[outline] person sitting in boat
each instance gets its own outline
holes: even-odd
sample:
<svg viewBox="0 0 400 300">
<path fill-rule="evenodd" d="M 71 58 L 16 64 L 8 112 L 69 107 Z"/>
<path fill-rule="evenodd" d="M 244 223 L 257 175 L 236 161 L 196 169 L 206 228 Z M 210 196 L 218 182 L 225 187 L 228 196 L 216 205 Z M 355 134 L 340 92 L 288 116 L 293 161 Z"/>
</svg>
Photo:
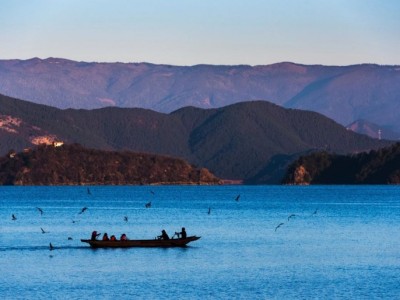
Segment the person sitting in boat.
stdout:
<svg viewBox="0 0 400 300">
<path fill-rule="evenodd" d="M 182 227 L 182 231 L 180 232 L 175 232 L 175 233 L 174 237 L 175 235 L 179 238 L 177 239 L 181 238 L 183 239 L 187 238 L 187 234 L 184 227 Z"/>
<path fill-rule="evenodd" d="M 100 236 L 101 233 L 97 233 L 97 231 L 93 231 L 91 236 L 91 240 L 96 240 L 98 236 Z"/>
<path fill-rule="evenodd" d="M 127 239 L 127 237 L 125 233 L 123 233 L 120 238 L 121 241 L 126 241 Z"/>
<path fill-rule="evenodd" d="M 168 235 L 165 230 L 162 230 L 162 234 L 159 236 L 157 237 L 160 239 L 164 240 L 168 240 L 170 239 Z"/>
<path fill-rule="evenodd" d="M 111 241 L 116 241 L 116 239 L 115 235 L 111 235 L 110 240 Z"/>
<path fill-rule="evenodd" d="M 187 238 L 187 234 L 185 229 L 186 228 L 182 227 L 182 231 L 179 233 L 178 237 L 183 238 L 181 239 L 186 239 Z"/>
<path fill-rule="evenodd" d="M 109 241 L 109 238 L 107 233 L 104 233 L 102 240 L 105 241 Z"/>
</svg>

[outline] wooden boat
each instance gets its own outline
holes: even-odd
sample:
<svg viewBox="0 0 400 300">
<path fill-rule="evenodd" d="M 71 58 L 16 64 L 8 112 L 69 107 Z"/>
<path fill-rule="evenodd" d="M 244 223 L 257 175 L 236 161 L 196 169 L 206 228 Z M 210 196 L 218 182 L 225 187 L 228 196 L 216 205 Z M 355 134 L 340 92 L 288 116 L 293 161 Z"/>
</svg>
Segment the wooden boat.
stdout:
<svg viewBox="0 0 400 300">
<path fill-rule="evenodd" d="M 189 243 L 197 240 L 201 237 L 194 236 L 190 236 L 186 238 L 164 240 L 160 239 L 139 240 L 113 241 L 92 240 L 88 239 L 81 239 L 81 242 L 87 243 L 93 248 L 118 248 L 141 247 L 185 247 Z"/>
</svg>

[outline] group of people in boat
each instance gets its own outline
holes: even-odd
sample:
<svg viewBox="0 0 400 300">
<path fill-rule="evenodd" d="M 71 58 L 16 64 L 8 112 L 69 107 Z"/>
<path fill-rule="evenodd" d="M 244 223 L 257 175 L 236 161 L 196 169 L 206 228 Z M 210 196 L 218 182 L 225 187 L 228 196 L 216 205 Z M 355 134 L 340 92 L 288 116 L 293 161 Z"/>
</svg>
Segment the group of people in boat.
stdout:
<svg viewBox="0 0 400 300">
<path fill-rule="evenodd" d="M 187 238 L 187 234 L 185 229 L 183 226 L 181 232 L 175 232 L 175 233 L 174 237 L 176 234 L 178 238 L 186 239 Z M 117 241 L 115 235 L 111 235 L 111 237 L 109 237 L 107 233 L 104 233 L 102 239 L 102 241 Z M 166 231 L 163 229 L 160 236 L 156 237 L 159 239 L 164 240 L 169 240 L 170 238 Z M 91 236 L 91 240 L 97 240 L 97 239 L 101 234 L 102 233 L 97 233 L 97 231 L 93 231 Z M 124 241 L 129 240 L 124 232 L 120 237 L 119 241 Z"/>
<path fill-rule="evenodd" d="M 117 241 L 117 239 L 115 235 L 111 235 L 111 237 L 109 237 L 107 233 L 104 233 L 102 239 L 102 241 Z M 93 231 L 91 236 L 91 240 L 97 240 L 97 237 L 101 235 L 101 233 L 97 233 L 97 231 Z M 127 236 L 124 232 L 120 237 L 119 241 L 124 241 L 128 240 Z"/>
</svg>

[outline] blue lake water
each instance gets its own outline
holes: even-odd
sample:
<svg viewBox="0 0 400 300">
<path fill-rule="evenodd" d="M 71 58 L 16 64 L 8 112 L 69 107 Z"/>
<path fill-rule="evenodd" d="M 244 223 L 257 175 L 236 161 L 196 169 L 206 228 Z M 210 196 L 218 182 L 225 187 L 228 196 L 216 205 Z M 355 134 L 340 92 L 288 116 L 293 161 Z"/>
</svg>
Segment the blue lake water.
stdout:
<svg viewBox="0 0 400 300">
<path fill-rule="evenodd" d="M 284 186 L 141 186 L 115 187 L 93 186 L 88 195 L 86 187 L 0 187 L 0 299 L 113 299 L 379 299 L 400 299 L 400 186 L 318 186 L 306 187 Z M 125 233 L 132 239 L 155 238 L 163 228 L 171 235 L 185 226 L 188 234 L 201 236 L 200 240 L 193 242 L 186 248 L 167 248 L 93 249 L 80 242 L 80 238 L 88 238 L 93 230 L 118 235 Z M 153 207 L 146 209 L 144 205 L 150 200 Z M 89 207 L 84 213 L 78 214 L 83 207 Z M 57 248 L 49 250 L 49 242 Z M 45 213 L 41 214 L 36 207 L 41 207 Z M 239 202 L 234 198 L 240 194 Z M 18 220 L 11 219 L 13 213 Z M 41 228 L 48 232 L 43 235 Z"/>
</svg>

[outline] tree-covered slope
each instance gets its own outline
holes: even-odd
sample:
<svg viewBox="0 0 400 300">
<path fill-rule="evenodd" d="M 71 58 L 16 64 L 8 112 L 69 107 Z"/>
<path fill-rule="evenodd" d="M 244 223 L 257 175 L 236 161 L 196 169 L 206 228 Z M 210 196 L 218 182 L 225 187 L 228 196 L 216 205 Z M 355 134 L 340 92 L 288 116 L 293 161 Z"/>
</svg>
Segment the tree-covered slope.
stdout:
<svg viewBox="0 0 400 300">
<path fill-rule="evenodd" d="M 0 127 L 0 149 L 3 154 L 10 149 L 21 150 L 41 141 L 45 136 L 49 140 L 61 140 L 67 143 L 78 143 L 87 147 L 112 150 L 128 150 L 182 157 L 192 163 L 209 169 L 219 177 L 230 179 L 250 179 L 264 170 L 275 155 L 291 155 L 314 149 L 324 149 L 340 153 L 351 153 L 374 149 L 391 144 L 387 141 L 380 141 L 349 131 L 333 121 L 317 113 L 291 109 L 286 109 L 264 101 L 243 102 L 221 108 L 208 110 L 191 107 L 183 108 L 169 114 L 165 114 L 143 109 L 104 108 L 93 110 L 62 110 L 2 96 L 0 96 L 0 119 L 5 120 Z M 15 137 L 15 144 L 11 137 Z"/>
<path fill-rule="evenodd" d="M 283 182 L 287 184 L 400 184 L 400 142 L 389 147 L 383 148 L 376 151 L 374 150 L 367 153 L 362 153 L 351 155 L 344 155 L 330 154 L 326 152 L 319 152 L 303 156 L 290 165 L 284 178 Z"/>
<path fill-rule="evenodd" d="M 56 147 L 49 145 L 43 145 L 17 154 L 12 152 L 5 156 L 0 158 L 0 185 L 97 185 L 101 184 L 110 185 L 145 184 L 216 184 L 220 181 L 206 169 L 197 169 L 181 159 L 149 154 L 128 152 L 106 151 L 84 148 L 78 144 Z"/>
</svg>

